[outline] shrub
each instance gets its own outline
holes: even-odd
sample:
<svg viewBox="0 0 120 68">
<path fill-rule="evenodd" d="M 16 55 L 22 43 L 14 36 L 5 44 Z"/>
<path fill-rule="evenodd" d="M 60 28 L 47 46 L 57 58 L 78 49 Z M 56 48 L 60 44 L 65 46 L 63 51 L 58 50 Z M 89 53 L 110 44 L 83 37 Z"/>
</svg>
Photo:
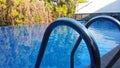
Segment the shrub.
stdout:
<svg viewBox="0 0 120 68">
<path fill-rule="evenodd" d="M 27 24 L 42 23 L 47 23 L 52 21 L 52 16 L 50 16 L 51 14 L 49 11 L 44 8 L 44 3 L 43 1 L 29 0 L 0 0 L 0 25 L 14 25 Z"/>
<path fill-rule="evenodd" d="M 74 18 L 74 15 L 76 4 L 80 2 L 86 2 L 86 0 L 39 0 L 41 1 L 37 0 L 0 0 L 0 25 L 14 25 L 27 24 L 42 23 L 47 23 L 51 22 L 55 19 L 59 17 L 70 17 Z"/>
<path fill-rule="evenodd" d="M 75 9 L 77 4 L 79 3 L 86 2 L 86 0 L 44 0 L 45 2 L 45 6 L 50 9 L 48 10 L 51 11 L 52 14 L 54 19 L 58 18 L 59 17 L 69 17 L 74 18 Z"/>
</svg>

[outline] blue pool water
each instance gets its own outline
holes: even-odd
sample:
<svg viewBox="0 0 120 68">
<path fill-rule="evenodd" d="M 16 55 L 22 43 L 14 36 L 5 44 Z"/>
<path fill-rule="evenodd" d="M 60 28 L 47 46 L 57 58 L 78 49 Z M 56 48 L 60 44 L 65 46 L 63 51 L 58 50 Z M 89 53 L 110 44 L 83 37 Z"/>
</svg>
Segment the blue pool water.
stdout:
<svg viewBox="0 0 120 68">
<path fill-rule="evenodd" d="M 34 68 L 39 48 L 41 44 L 42 37 L 47 26 L 48 25 L 42 24 L 44 25 L 33 25 L 15 26 L 8 26 L 0 27 L 0 68 Z M 79 36 L 77 32 L 75 32 L 72 28 L 64 26 L 60 26 L 60 27 L 55 28 L 51 35 L 49 39 L 48 44 L 44 57 L 42 61 L 41 68 L 69 68 L 70 66 L 70 53 L 78 37 Z M 120 44 L 119 40 L 120 40 L 119 35 L 120 37 L 120 32 L 115 25 L 108 21 L 101 22 L 104 20 L 99 20 L 101 21 L 96 21 L 96 23 L 92 25 L 89 29 L 89 30 L 93 35 L 94 36 L 99 48 L 101 56 L 102 56 L 115 47 L 119 44 Z M 76 53 L 75 54 L 75 68 L 84 68 L 90 64 L 89 52 L 88 51 L 86 45 L 84 41 L 82 41 L 78 48 Z"/>
</svg>

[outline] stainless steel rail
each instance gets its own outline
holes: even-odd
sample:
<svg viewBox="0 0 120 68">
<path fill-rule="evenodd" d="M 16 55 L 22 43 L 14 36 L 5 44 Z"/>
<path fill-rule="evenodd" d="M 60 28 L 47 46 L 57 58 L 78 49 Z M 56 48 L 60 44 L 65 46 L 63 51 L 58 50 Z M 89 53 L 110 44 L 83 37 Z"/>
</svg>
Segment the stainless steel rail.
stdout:
<svg viewBox="0 0 120 68">
<path fill-rule="evenodd" d="M 92 24 L 96 21 L 102 19 L 104 19 L 110 21 L 117 26 L 120 31 L 120 23 L 116 18 L 106 15 L 100 15 L 95 17 L 94 17 L 88 21 L 85 25 L 86 28 L 89 28 L 91 24 Z M 73 49 L 71 53 L 71 62 L 74 62 L 74 55 L 77 49 L 77 47 L 78 47 L 80 42 L 81 42 L 82 39 L 79 35 L 79 38 L 76 43 L 76 44 L 73 48 Z M 113 63 L 113 60 L 112 63 L 108 64 L 109 65 L 108 68 L 111 64 L 111 66 L 116 62 L 119 57 L 117 56 L 116 56 L 112 59 L 116 58 Z M 72 67 L 74 67 L 74 64 L 71 64 Z M 101 23 L 102 25 L 102 22 Z"/>
<path fill-rule="evenodd" d="M 72 28 L 80 34 L 80 38 L 82 39 L 83 37 L 83 39 L 87 45 L 89 52 L 91 60 L 91 68 L 100 68 L 100 56 L 98 48 L 96 42 L 95 43 L 94 39 L 89 32 L 85 27 L 86 26 L 84 26 L 77 21 L 73 19 L 69 18 L 60 18 L 58 19 L 54 22 L 51 24 L 50 25 L 46 30 L 42 41 L 41 46 L 39 50 L 39 52 L 35 66 L 35 68 L 39 68 L 40 64 L 41 64 L 44 53 L 46 48 L 49 37 L 53 29 L 58 26 L 64 25 L 68 26 Z M 74 63 L 73 62 L 69 63 L 74 65 Z M 71 68 L 75 68 L 73 67 L 71 66 Z M 78 42 L 80 42 L 79 40 Z M 72 55 L 74 55 L 73 53 Z"/>
</svg>

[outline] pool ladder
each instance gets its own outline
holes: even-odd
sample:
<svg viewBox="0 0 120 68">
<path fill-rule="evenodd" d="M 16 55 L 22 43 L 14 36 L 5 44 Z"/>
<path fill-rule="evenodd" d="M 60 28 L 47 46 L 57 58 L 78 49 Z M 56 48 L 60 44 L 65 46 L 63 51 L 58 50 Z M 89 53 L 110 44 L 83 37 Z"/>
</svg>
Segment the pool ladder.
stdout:
<svg viewBox="0 0 120 68">
<path fill-rule="evenodd" d="M 47 44 L 49 37 L 53 29 L 58 26 L 63 25 L 68 26 L 72 28 L 79 33 L 79 35 L 78 39 L 75 44 L 72 50 L 70 57 L 70 67 L 73 68 L 74 68 L 74 55 L 76 51 L 76 50 L 78 47 L 82 39 L 84 40 L 87 46 L 90 56 L 91 64 L 90 63 L 90 68 L 99 68 L 101 67 L 100 54 L 96 43 L 93 37 L 89 32 L 87 29 L 91 24 L 97 20 L 102 19 L 110 20 L 111 21 L 120 28 L 120 24 L 118 20 L 112 17 L 104 15 L 99 15 L 101 16 L 97 16 L 89 20 L 85 26 L 82 25 L 82 24 L 75 20 L 70 18 L 60 18 L 56 20 L 56 21 L 49 25 L 49 26 L 46 30 L 44 34 L 40 49 L 39 48 L 39 52 L 35 66 L 35 68 L 39 68 L 40 64 L 41 64 L 42 60 Z"/>
</svg>

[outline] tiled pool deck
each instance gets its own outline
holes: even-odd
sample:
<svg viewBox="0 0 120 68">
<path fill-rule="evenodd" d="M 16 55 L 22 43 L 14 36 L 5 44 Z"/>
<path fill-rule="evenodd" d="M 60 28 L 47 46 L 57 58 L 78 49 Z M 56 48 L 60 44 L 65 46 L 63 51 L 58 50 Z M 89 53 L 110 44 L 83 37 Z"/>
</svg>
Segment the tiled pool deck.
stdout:
<svg viewBox="0 0 120 68">
<path fill-rule="evenodd" d="M 102 60 L 101 67 L 102 68 L 110 68 L 105 66 L 107 66 L 107 65 L 118 52 L 120 53 L 120 45 L 119 45 L 112 50 L 102 57 L 101 62 Z M 118 55 L 117 55 L 119 58 L 115 63 L 116 64 L 113 64 L 112 68 L 120 68 L 120 60 L 120 54 Z M 113 62 L 112 61 L 112 63 L 113 63 Z"/>
</svg>

